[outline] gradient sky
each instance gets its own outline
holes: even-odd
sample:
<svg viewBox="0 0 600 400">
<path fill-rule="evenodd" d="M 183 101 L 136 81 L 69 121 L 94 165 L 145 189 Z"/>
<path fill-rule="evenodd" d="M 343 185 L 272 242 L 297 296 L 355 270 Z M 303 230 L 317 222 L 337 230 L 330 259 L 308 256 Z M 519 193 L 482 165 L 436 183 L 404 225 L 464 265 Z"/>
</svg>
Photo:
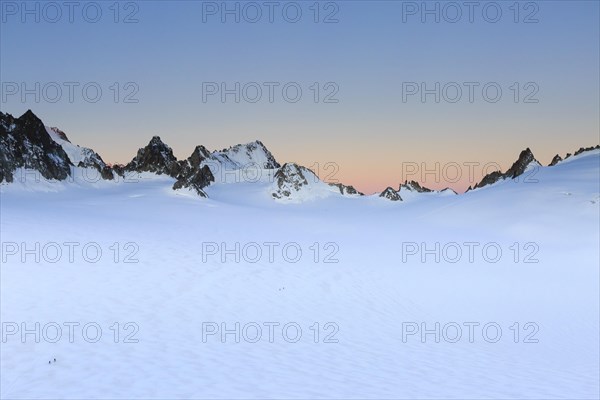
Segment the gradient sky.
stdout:
<svg viewBox="0 0 600 400">
<path fill-rule="evenodd" d="M 83 1 L 74 14 L 74 23 L 69 22 L 66 5 L 57 1 L 64 13 L 56 24 L 44 20 L 55 16 L 51 8 L 45 18 L 40 1 L 40 23 L 29 15 L 24 23 L 20 14 L 12 15 L 11 3 L 21 12 L 22 2 L 1 2 L 0 55 L 0 77 L 3 87 L 1 110 L 17 116 L 31 108 L 46 124 L 64 129 L 72 142 L 95 149 L 108 162 L 127 162 L 156 134 L 174 149 L 177 158 L 186 158 L 198 143 L 215 150 L 260 138 L 280 162 L 295 161 L 327 176 L 326 162 L 339 166 L 333 178 L 369 193 L 397 185 L 402 179 L 415 179 L 435 188 L 450 186 L 460 191 L 481 178 L 483 165 L 492 161 L 506 170 L 524 147 L 530 147 L 540 162 L 547 164 L 553 156 L 600 143 L 599 1 L 557 1 L 519 2 L 519 23 L 514 23 L 513 1 L 496 1 L 503 13 L 498 23 L 485 21 L 481 8 L 491 2 L 479 2 L 471 24 L 466 6 L 458 23 L 436 22 L 431 14 L 423 24 L 420 14 L 402 16 L 410 1 L 354 1 L 320 2 L 321 18 L 338 8 L 337 23 L 314 23 L 313 1 L 296 1 L 303 13 L 299 23 L 290 23 L 283 18 L 281 1 L 270 24 L 262 1 L 263 16 L 258 23 L 234 22 L 232 15 L 222 24 L 220 15 L 203 17 L 203 1 L 141 1 L 120 3 L 119 23 L 114 23 L 113 1 L 98 2 L 103 15 L 97 23 L 87 22 L 82 15 Z M 276 90 L 273 104 L 264 99 L 256 103 L 226 101 L 214 95 L 205 103 L 202 98 L 202 82 L 260 82 L 297 82 L 304 91 L 299 103 L 287 103 Z M 431 95 L 424 104 L 417 95 L 403 102 L 402 82 L 425 82 L 432 88 L 435 82 L 497 82 L 504 91 L 500 102 L 488 103 L 481 96 L 481 85 L 475 92 L 475 102 L 469 103 L 465 88 L 461 102 L 435 101 Z M 104 94 L 96 104 L 84 100 L 79 87 L 71 104 L 65 90 L 57 103 L 5 93 L 11 82 L 34 87 L 35 83 L 98 82 Z M 314 83 L 336 82 L 338 103 L 315 103 L 309 88 Z M 133 82 L 139 87 L 138 104 L 115 102 L 109 86 Z M 515 81 L 521 84 L 520 100 L 529 92 L 522 87 L 529 81 L 538 85 L 537 103 L 514 102 L 510 87 Z M 420 176 L 424 169 L 433 170 L 438 161 L 440 172 L 449 163 L 461 166 L 462 180 L 455 182 L 456 169 L 450 165 L 437 180 L 433 174 Z M 123 18 L 135 9 L 128 3 L 135 3 L 137 23 L 122 23 Z M 480 162 L 470 183 L 465 163 Z M 535 8 L 537 23 L 522 23 Z M 428 2 L 428 7 L 443 6 L 446 2 Z M 416 165 L 416 176 L 407 174 Z M 38 2 L 27 2 L 32 10 Z M 127 93 L 121 87 L 120 100 Z"/>
</svg>

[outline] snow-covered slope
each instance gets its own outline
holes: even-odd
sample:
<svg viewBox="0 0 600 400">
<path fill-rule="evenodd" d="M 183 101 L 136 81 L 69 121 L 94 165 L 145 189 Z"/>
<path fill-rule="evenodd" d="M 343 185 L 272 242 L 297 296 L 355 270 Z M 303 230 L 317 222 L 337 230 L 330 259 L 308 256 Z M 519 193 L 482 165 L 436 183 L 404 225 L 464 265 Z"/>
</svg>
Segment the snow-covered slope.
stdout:
<svg viewBox="0 0 600 400">
<path fill-rule="evenodd" d="M 73 165 L 78 166 L 82 165 L 89 166 L 97 165 L 103 168 L 103 167 L 107 166 L 99 155 L 91 149 L 72 144 L 68 139 L 65 133 L 54 127 L 46 127 L 46 131 L 55 142 L 61 146 L 66 153 L 73 164 Z"/>
<path fill-rule="evenodd" d="M 457 193 L 451 189 L 447 188 L 442 190 L 435 190 L 422 186 L 416 181 L 406 181 L 402 184 L 400 184 L 397 193 L 402 199 L 404 201 L 415 201 L 435 197 L 444 197 L 457 195 Z M 391 193 L 386 188 L 387 193 L 383 192 L 381 195 L 386 195 L 382 197 L 388 197 Z"/>
<path fill-rule="evenodd" d="M 261 141 L 257 140 L 253 142 L 245 144 L 239 144 L 223 150 L 211 153 L 214 158 L 219 160 L 229 167 L 243 168 L 252 166 L 263 169 L 272 169 L 279 168 L 280 164 L 276 161 L 274 157 Z"/>
<path fill-rule="evenodd" d="M 599 286 L 600 150 L 574 156 L 552 167 L 539 168 L 534 180 L 504 180 L 460 196 L 424 195 L 417 201 L 390 201 L 374 196 L 326 196 L 300 204 L 272 201 L 276 170 L 259 181 L 207 186 L 208 199 L 170 189 L 176 178 L 144 172 L 135 180 L 102 181 L 97 183 L 45 182 L 61 190 L 31 193 L 40 184 L 15 182 L 0 186 L 2 261 L 0 272 L 0 316 L 6 336 L 0 348 L 0 394 L 2 398 L 548 398 L 599 398 Z M 34 330 L 39 321 L 39 342 L 31 333 L 21 338 L 22 329 Z M 311 190 L 339 190 L 322 183 Z M 62 328 L 62 335 L 54 343 L 56 325 Z M 74 246 L 72 262 L 66 242 Z M 71 342 L 68 325 L 74 328 Z"/>
<path fill-rule="evenodd" d="M 286 202 L 298 203 L 335 196 L 345 196 L 358 197 L 361 195 L 353 187 L 349 187 L 342 184 L 329 184 L 321 181 L 314 172 L 307 168 L 294 163 L 286 163 L 277 170 L 273 176 L 274 178 L 269 190 L 273 198 L 279 201 Z"/>
</svg>

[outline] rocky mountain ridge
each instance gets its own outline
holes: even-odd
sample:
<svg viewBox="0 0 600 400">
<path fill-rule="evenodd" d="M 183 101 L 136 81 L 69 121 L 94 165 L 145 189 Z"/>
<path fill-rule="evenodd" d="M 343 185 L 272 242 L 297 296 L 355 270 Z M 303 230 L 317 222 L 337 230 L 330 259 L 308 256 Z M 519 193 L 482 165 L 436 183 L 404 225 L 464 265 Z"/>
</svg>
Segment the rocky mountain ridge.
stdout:
<svg viewBox="0 0 600 400">
<path fill-rule="evenodd" d="M 48 180 L 63 181 L 72 175 L 74 167 L 96 169 L 103 180 L 112 180 L 130 173 L 150 173 L 174 178 L 173 190 L 189 189 L 201 197 L 207 197 L 205 188 L 215 182 L 222 182 L 223 171 L 237 171 L 249 168 L 272 171 L 269 175 L 273 180 L 271 187 L 271 197 L 278 200 L 304 199 L 307 195 L 303 192 L 309 192 L 318 197 L 333 194 L 352 197 L 365 196 L 352 186 L 341 183 L 326 183 L 321 181 L 312 170 L 295 163 L 280 164 L 262 142 L 258 140 L 245 144 L 239 144 L 213 153 L 199 144 L 187 159 L 178 160 L 169 146 L 163 142 L 159 136 L 154 136 L 146 146 L 139 149 L 134 158 L 125 165 L 107 165 L 99 155 L 91 149 L 72 144 L 64 131 L 47 127 L 30 109 L 19 118 L 0 112 L 0 182 L 14 182 L 14 171 L 20 168 L 38 171 L 42 177 Z M 516 179 L 532 168 L 542 167 L 528 147 L 521 152 L 518 158 L 506 172 L 495 171 L 484 176 L 481 181 L 468 191 L 488 186 L 507 179 Z M 391 201 L 403 201 L 402 193 L 414 195 L 419 194 L 439 193 L 456 194 L 451 188 L 438 191 L 422 186 L 419 182 L 410 180 L 399 185 L 398 190 L 388 187 L 378 196 Z M 594 147 L 583 147 L 573 153 L 568 153 L 564 159 L 557 154 L 548 166 L 554 166 L 567 159 L 585 152 L 600 149 L 599 145 Z"/>
</svg>

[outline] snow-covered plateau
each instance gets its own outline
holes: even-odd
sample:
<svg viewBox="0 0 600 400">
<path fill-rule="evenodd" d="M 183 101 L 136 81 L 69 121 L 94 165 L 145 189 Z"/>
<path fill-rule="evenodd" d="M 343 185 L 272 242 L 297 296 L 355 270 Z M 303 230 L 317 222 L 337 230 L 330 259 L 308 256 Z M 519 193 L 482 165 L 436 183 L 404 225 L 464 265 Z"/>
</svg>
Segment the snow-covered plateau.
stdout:
<svg viewBox="0 0 600 400">
<path fill-rule="evenodd" d="M 599 397 L 600 255 L 600 150 L 585 151 L 545 168 L 536 164 L 531 179 L 504 179 L 466 193 L 398 191 L 401 202 L 377 195 L 343 194 L 343 190 L 320 181 L 308 170 L 293 164 L 278 165 L 270 153 L 263 152 L 254 166 L 231 180 L 221 179 L 210 158 L 241 164 L 256 161 L 237 147 L 213 153 L 196 148 L 200 158 L 190 157 L 184 181 L 204 184 L 172 190 L 185 168 L 176 167 L 178 176 L 144 171 L 120 175 L 107 171 L 114 179 L 94 179 L 105 166 L 93 151 L 81 151 L 51 130 L 50 136 L 73 158 L 70 176 L 63 180 L 46 180 L 36 169 L 16 168 L 11 182 L 0 185 L 0 204 L 2 253 L 0 306 L 2 326 L 0 394 L 2 398 L 118 398 L 126 399 L 199 398 L 567 398 L 590 399 Z M 139 151 L 133 170 L 154 153 Z M 88 159 L 102 168 L 74 165 Z M 196 181 L 202 164 L 210 167 Z M 247 148 L 262 148 L 260 141 Z"/>
</svg>

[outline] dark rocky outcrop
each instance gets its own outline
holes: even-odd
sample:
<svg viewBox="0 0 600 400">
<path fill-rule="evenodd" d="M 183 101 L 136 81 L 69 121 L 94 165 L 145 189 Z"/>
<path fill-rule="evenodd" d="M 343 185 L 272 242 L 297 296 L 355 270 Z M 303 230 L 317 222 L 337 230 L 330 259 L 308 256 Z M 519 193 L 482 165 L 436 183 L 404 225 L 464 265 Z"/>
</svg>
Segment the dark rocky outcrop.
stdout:
<svg viewBox="0 0 600 400">
<path fill-rule="evenodd" d="M 548 166 L 553 166 L 560 162 L 561 161 L 563 161 L 562 156 L 561 158 L 559 154 L 555 155 Z"/>
<path fill-rule="evenodd" d="M 287 163 L 281 166 L 260 140 L 245 144 L 239 144 L 217 152 L 210 152 L 203 146 L 197 146 L 187 159 L 178 161 L 173 152 L 158 136 L 154 136 L 147 146 L 140 149 L 128 165 L 107 165 L 97 153 L 90 149 L 73 145 L 66 134 L 58 128 L 47 128 L 40 119 L 29 110 L 19 118 L 0 112 L 0 182 L 13 182 L 15 170 L 22 168 L 38 171 L 40 176 L 49 180 L 66 180 L 72 173 L 72 167 L 93 168 L 99 171 L 103 179 L 110 180 L 118 176 L 126 177 L 128 172 L 147 172 L 172 177 L 175 181 L 173 189 L 189 188 L 202 196 L 207 196 L 203 189 L 216 181 L 212 171 L 237 170 L 254 164 L 263 169 L 277 169 L 274 175 L 269 172 L 268 177 L 274 176 L 272 197 L 280 199 L 292 196 L 307 186 L 309 195 L 325 196 L 336 190 L 342 195 L 364 195 L 352 186 L 339 183 L 328 183 L 333 189 L 328 189 L 311 170 L 293 163 Z M 468 191 L 490 185 L 505 179 L 514 179 L 525 173 L 527 168 L 541 166 L 528 147 L 521 152 L 518 158 L 506 172 L 496 171 L 486 175 L 480 182 Z M 400 191 L 420 193 L 457 193 L 448 188 L 439 192 L 425 187 L 415 181 L 405 181 L 397 191 L 389 187 L 379 195 L 393 201 L 402 201 Z M 600 149 L 598 145 L 590 147 L 582 147 L 572 154 L 568 152 L 564 160 L 586 152 Z M 557 154 L 548 165 L 555 166 L 564 159 Z"/>
<path fill-rule="evenodd" d="M 126 172 L 125 170 L 125 166 L 122 164 L 113 164 L 113 165 L 109 167 L 118 175 L 122 177 L 124 177 Z"/>
<path fill-rule="evenodd" d="M 298 165 L 294 163 L 286 163 L 282 166 L 281 166 L 274 176 L 276 188 L 272 194 L 272 197 L 279 199 L 289 197 L 293 194 L 291 193 L 300 191 L 302 187 L 307 186 L 314 173 L 307 168 Z"/>
<path fill-rule="evenodd" d="M 173 187 L 174 190 L 185 188 L 193 189 L 196 193 L 203 197 L 207 197 L 206 193 L 202 189 L 209 185 L 216 180 L 215 179 L 209 167 L 201 163 L 210 158 L 210 152 L 203 146 L 197 146 L 191 156 L 186 160 L 179 161 L 180 172 Z"/>
<path fill-rule="evenodd" d="M 540 166 L 540 163 L 535 158 L 533 154 L 529 148 L 527 148 L 521 152 L 518 158 L 508 170 L 504 173 L 498 171 L 494 171 L 484 176 L 480 183 L 476 184 L 473 189 L 479 188 L 493 184 L 501 180 L 508 179 L 514 179 L 521 175 L 532 165 Z"/>
<path fill-rule="evenodd" d="M 445 193 L 450 191 L 456 194 L 456 192 L 450 188 L 446 188 L 440 191 L 435 190 L 422 186 L 416 181 L 412 180 L 410 181 L 406 180 L 402 185 L 401 183 L 397 192 L 400 193 L 403 191 L 407 192 L 424 193 Z"/>
<path fill-rule="evenodd" d="M 558 154 L 554 157 L 549 165 L 549 166 L 553 166 L 557 164 L 561 161 L 565 160 L 573 156 L 576 156 L 585 152 L 596 150 L 600 149 L 600 145 L 596 145 L 596 146 L 585 147 L 581 147 L 576 151 L 572 154 L 573 153 L 567 153 L 564 159 L 559 156 Z"/>
<path fill-rule="evenodd" d="M 408 191 L 422 193 L 427 193 L 432 192 L 434 191 L 430 189 L 422 186 L 417 182 L 412 180 L 411 181 L 405 180 L 404 184 L 400 184 L 398 191 L 406 190 Z"/>
<path fill-rule="evenodd" d="M 161 140 L 159 136 L 154 136 L 146 147 L 139 149 L 136 156 L 124 167 L 125 171 L 146 172 L 151 172 L 160 175 L 164 174 L 177 179 L 181 171 L 181 167 L 173 153 L 172 149 Z"/>
<path fill-rule="evenodd" d="M 528 167 L 533 163 L 536 163 L 538 166 L 541 165 L 535 158 L 533 154 L 529 148 L 527 148 L 521 152 L 517 160 L 513 164 L 506 172 L 504 175 L 507 178 L 513 179 L 523 174 Z"/>
<path fill-rule="evenodd" d="M 50 137 L 43 123 L 30 109 L 29 110 L 20 117 L 15 119 L 12 115 L 0 112 L 0 181 L 12 182 L 14 178 L 13 174 L 17 168 L 24 168 L 36 170 L 47 180 L 63 180 L 70 176 L 72 163 L 63 148 Z"/>
<path fill-rule="evenodd" d="M 500 171 L 493 171 L 482 178 L 482 179 L 477 185 L 476 183 L 473 189 L 474 189 L 482 187 L 493 184 L 501 180 L 505 179 L 505 175 Z"/>
<path fill-rule="evenodd" d="M 379 196 L 387 199 L 391 201 L 402 201 L 402 199 L 399 193 L 390 187 L 387 187 Z"/>
<path fill-rule="evenodd" d="M 345 185 L 341 183 L 329 183 L 329 186 L 332 186 L 337 188 L 340 192 L 340 194 L 345 195 L 353 195 L 364 196 L 364 194 L 355 189 L 353 186 L 349 185 Z"/>
<path fill-rule="evenodd" d="M 600 149 L 600 145 L 596 145 L 598 146 L 591 146 L 586 148 L 582 147 L 574 153 L 574 156 L 576 156 L 584 152 L 591 151 L 595 150 Z"/>
<path fill-rule="evenodd" d="M 106 166 L 100 170 L 101 175 L 102 179 L 107 180 L 112 180 L 114 179 L 114 175 L 113 171 L 110 167 Z"/>
</svg>

